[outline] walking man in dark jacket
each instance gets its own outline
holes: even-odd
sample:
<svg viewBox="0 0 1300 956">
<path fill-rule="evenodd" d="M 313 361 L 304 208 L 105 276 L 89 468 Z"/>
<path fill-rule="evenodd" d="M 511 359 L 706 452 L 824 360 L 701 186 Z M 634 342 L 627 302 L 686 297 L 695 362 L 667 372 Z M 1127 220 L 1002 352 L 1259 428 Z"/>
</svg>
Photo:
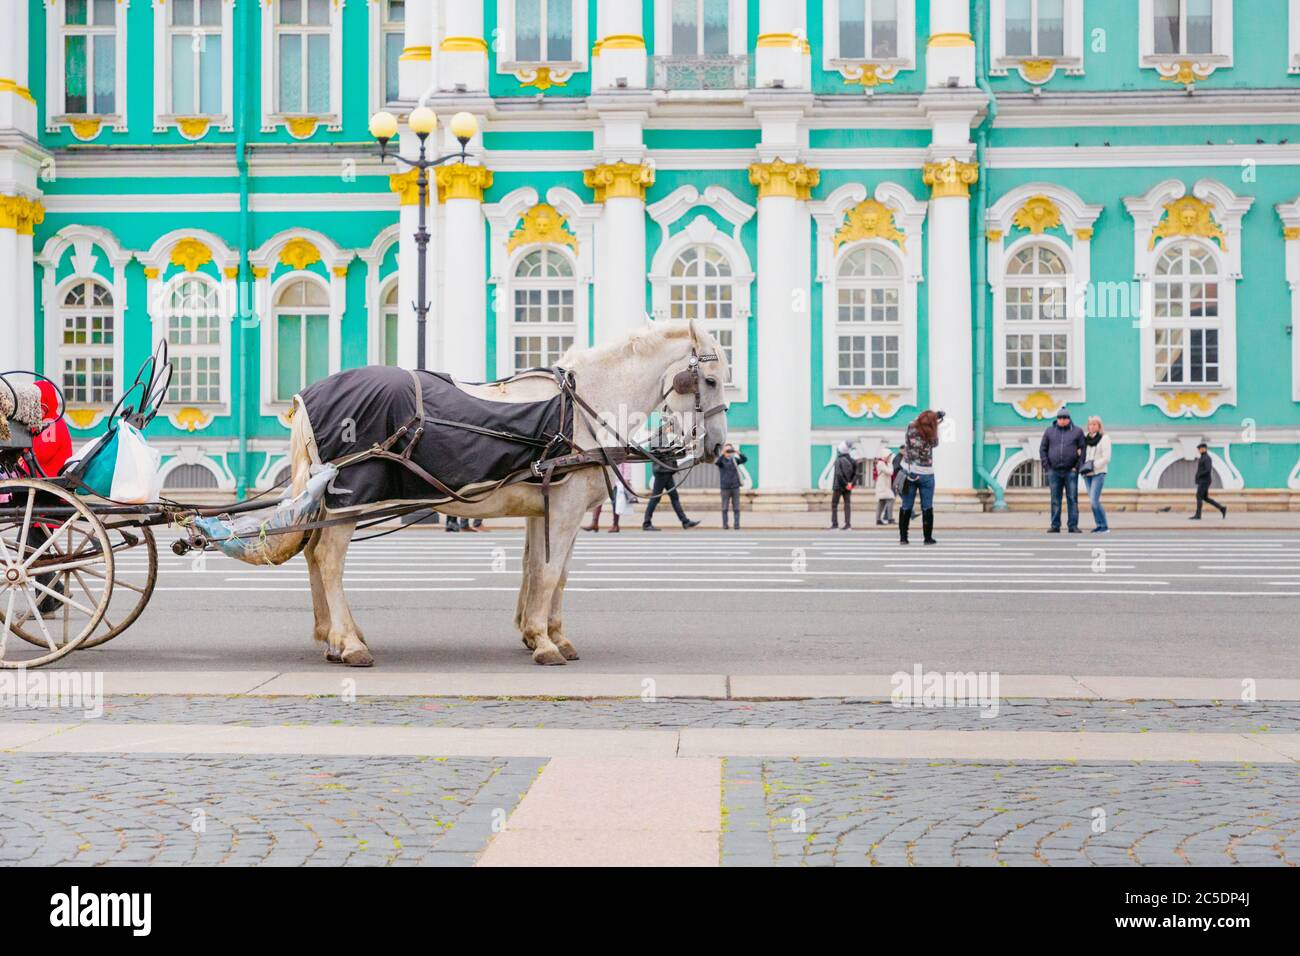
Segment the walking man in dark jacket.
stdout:
<svg viewBox="0 0 1300 956">
<path fill-rule="evenodd" d="M 1086 442 L 1083 430 L 1073 423 L 1068 407 L 1062 406 L 1058 411 L 1055 422 L 1046 429 L 1040 443 L 1040 460 L 1051 491 L 1051 524 L 1048 532 L 1060 533 L 1062 494 L 1068 503 L 1068 533 L 1081 533 L 1078 524 L 1078 495 L 1079 469 L 1086 455 Z"/>
<path fill-rule="evenodd" d="M 728 503 L 731 507 L 734 528 L 739 531 L 740 523 L 739 492 L 741 487 L 738 466 L 747 463 L 747 457 L 737 451 L 730 443 L 724 447 L 722 455 L 715 463 L 719 470 L 722 516 L 722 526 L 724 530 L 728 529 Z"/>
<path fill-rule="evenodd" d="M 662 469 L 656 464 L 652 466 L 653 481 L 651 494 L 643 518 L 642 530 L 649 531 L 661 530 L 653 526 L 652 521 L 653 514 L 663 494 L 667 491 L 672 506 L 683 527 L 687 529 L 697 526 L 700 521 L 689 519 L 683 509 L 676 486 L 680 473 L 670 469 Z"/>
<path fill-rule="evenodd" d="M 856 465 L 851 456 L 849 443 L 841 441 L 832 469 L 832 520 L 831 529 L 838 529 L 838 505 L 842 498 L 844 509 L 844 530 L 851 530 L 851 494 L 856 473 Z"/>
<path fill-rule="evenodd" d="M 1203 442 L 1198 445 L 1199 458 L 1197 459 L 1196 482 L 1196 511 L 1190 520 L 1201 520 L 1202 508 L 1203 504 L 1208 502 L 1212 506 L 1220 510 L 1222 517 L 1226 520 L 1227 508 L 1208 496 L 1212 481 L 1213 469 L 1211 456 L 1209 455 L 1207 443 Z"/>
</svg>

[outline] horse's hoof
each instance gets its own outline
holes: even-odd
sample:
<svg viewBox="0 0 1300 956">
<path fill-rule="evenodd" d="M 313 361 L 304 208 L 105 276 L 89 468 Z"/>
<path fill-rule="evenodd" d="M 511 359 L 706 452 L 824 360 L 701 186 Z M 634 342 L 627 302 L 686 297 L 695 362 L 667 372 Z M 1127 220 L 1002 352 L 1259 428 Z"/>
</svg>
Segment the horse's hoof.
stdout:
<svg viewBox="0 0 1300 956">
<path fill-rule="evenodd" d="M 566 663 L 564 655 L 556 648 L 553 646 L 549 648 L 536 650 L 532 655 L 534 662 L 540 665 L 562 665 Z"/>
<path fill-rule="evenodd" d="M 340 655 L 328 650 L 324 654 L 325 660 L 329 663 L 342 663 L 344 658 Z"/>
<path fill-rule="evenodd" d="M 568 660 L 575 660 L 579 659 L 579 655 L 572 643 L 565 639 L 560 639 L 553 642 L 562 655 Z"/>
<path fill-rule="evenodd" d="M 344 654 L 341 659 L 347 666 L 354 667 L 369 667 L 374 665 L 374 658 L 367 649 L 361 648 Z"/>
<path fill-rule="evenodd" d="M 521 639 L 522 643 L 529 652 L 533 651 L 536 647 L 536 640 L 524 634 Z"/>
</svg>

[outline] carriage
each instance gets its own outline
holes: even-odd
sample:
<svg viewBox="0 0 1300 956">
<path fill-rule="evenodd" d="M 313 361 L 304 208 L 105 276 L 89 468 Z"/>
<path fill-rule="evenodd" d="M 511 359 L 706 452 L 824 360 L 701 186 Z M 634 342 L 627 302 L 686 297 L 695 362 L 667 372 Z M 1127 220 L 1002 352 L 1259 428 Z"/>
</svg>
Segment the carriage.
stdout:
<svg viewBox="0 0 1300 956">
<path fill-rule="evenodd" d="M 578 394 L 571 369 L 533 369 L 500 382 L 464 388 L 442 374 L 378 368 L 349 370 L 330 377 L 336 387 L 376 394 L 374 375 L 395 376 L 408 411 L 396 410 L 358 450 L 314 462 L 312 475 L 294 497 L 265 500 L 271 490 L 245 502 L 207 507 L 168 500 L 153 492 L 120 496 L 113 463 L 114 441 L 136 441 L 166 400 L 172 369 L 163 340 L 106 417 L 107 431 L 55 474 L 44 473 L 32 440 L 63 418 L 64 398 L 56 383 L 36 372 L 0 372 L 0 669 L 35 668 L 58 660 L 74 650 L 104 645 L 130 627 L 150 600 L 158 577 L 158 552 L 153 527 L 181 527 L 185 533 L 171 547 L 178 554 L 215 547 L 253 563 L 276 563 L 293 555 L 261 562 L 254 553 L 271 536 L 345 524 L 358 529 L 451 503 L 476 504 L 513 484 L 532 483 L 541 500 L 541 548 L 550 563 L 550 493 L 570 472 L 598 467 L 610 494 L 621 462 L 648 462 L 677 471 L 680 460 L 695 463 L 682 428 L 673 429 L 668 396 L 685 396 L 702 422 L 725 411 L 725 404 L 703 407 L 700 361 L 717 361 L 715 354 L 699 355 L 692 325 L 686 366 L 670 377 L 660 400 L 664 407 L 654 443 L 646 449 L 622 437 Z M 399 490 L 422 489 L 365 509 L 364 524 L 354 515 L 316 517 L 331 477 L 349 466 L 349 485 L 365 479 L 365 466 L 396 467 L 387 476 L 371 472 L 384 488 L 394 474 L 406 476 Z M 554 390 L 544 401 L 504 402 L 472 397 L 473 389 L 503 388 L 521 378 L 546 379 Z M 577 442 L 574 421 L 581 420 L 588 436 L 613 435 L 616 443 L 583 448 Z M 470 462 L 469 474 L 448 485 L 427 453 L 445 466 Z M 313 386 L 297 397 L 307 413 Z M 54 396 L 53 405 L 33 398 L 33 391 Z M 695 427 L 692 442 L 702 447 L 704 431 Z M 492 467 L 477 472 L 475 461 L 487 457 Z M 457 446 L 469 456 L 453 462 Z M 719 389 L 717 377 L 708 377 L 708 388 Z M 140 471 L 156 476 L 156 463 Z"/>
</svg>

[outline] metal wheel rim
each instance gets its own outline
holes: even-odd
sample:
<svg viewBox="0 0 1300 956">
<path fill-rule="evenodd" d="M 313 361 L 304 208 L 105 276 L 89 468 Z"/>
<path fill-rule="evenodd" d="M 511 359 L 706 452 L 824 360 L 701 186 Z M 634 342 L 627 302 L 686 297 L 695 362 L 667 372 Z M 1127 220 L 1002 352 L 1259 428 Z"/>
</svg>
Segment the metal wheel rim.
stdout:
<svg viewBox="0 0 1300 956">
<path fill-rule="evenodd" d="M 30 479 L 0 480 L 0 495 L 11 496 L 5 507 L 21 514 L 16 518 L 0 519 L 0 669 L 33 668 L 49 664 L 76 649 L 98 628 L 112 595 L 114 562 L 110 541 L 103 523 L 84 503 L 65 490 L 47 482 Z M 36 632 L 42 636 L 36 645 L 49 651 L 31 659 L 15 659 L 8 654 L 18 636 L 13 627 L 21 606 L 26 605 Z M 45 528 L 46 540 L 39 546 L 28 541 L 33 525 Z M 45 515 L 52 498 L 55 505 L 72 510 L 67 517 Z M 72 608 L 85 616 L 84 624 L 79 618 L 73 633 Z M 52 600 L 56 611 L 41 613 L 39 606 Z M 38 578 L 49 575 L 52 586 L 47 588 Z M 98 574 L 91 577 L 82 569 L 98 567 Z M 47 497 L 45 505 L 35 502 L 38 495 Z M 102 582 L 96 598 L 94 581 Z"/>
<path fill-rule="evenodd" d="M 149 527 L 140 527 L 131 531 L 141 535 L 141 540 L 132 546 L 124 541 L 113 545 L 115 560 L 110 601 L 94 633 L 80 642 L 79 649 L 88 649 L 100 646 L 117 637 L 138 619 L 150 599 L 157 582 L 158 556 L 155 536 Z M 125 552 L 133 552 L 140 547 L 144 547 L 147 560 L 147 569 L 144 582 L 140 585 L 129 580 L 127 570 L 119 565 L 118 560 Z M 35 646 L 45 646 L 40 634 L 30 632 L 26 624 L 20 622 L 12 627 L 13 633 Z M 125 589 L 139 595 L 127 614 L 120 614 L 113 604 Z M 124 535 L 123 529 L 109 529 L 109 540 Z"/>
</svg>

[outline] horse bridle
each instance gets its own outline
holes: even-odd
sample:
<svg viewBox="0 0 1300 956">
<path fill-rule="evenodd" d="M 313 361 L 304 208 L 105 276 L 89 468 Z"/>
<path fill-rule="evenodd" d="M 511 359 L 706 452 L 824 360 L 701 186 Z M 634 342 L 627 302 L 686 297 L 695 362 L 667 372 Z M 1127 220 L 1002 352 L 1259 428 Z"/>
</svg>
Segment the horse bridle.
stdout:
<svg viewBox="0 0 1300 956">
<path fill-rule="evenodd" d="M 727 411 L 727 404 L 723 402 L 709 408 L 704 409 L 701 385 L 701 363 L 707 361 L 718 361 L 718 356 L 714 353 L 700 354 L 693 343 L 686 367 L 674 374 L 670 384 L 663 392 L 660 398 L 660 418 L 659 435 L 662 439 L 664 421 L 678 413 L 667 404 L 671 394 L 693 395 L 694 401 L 693 411 L 696 419 L 688 436 L 684 435 L 680 450 L 683 454 L 689 451 L 684 440 L 689 437 L 693 443 L 704 436 L 700 432 L 707 433 L 704 423 L 710 418 Z M 657 447 L 667 452 L 675 450 L 678 446 L 662 443 Z"/>
</svg>

